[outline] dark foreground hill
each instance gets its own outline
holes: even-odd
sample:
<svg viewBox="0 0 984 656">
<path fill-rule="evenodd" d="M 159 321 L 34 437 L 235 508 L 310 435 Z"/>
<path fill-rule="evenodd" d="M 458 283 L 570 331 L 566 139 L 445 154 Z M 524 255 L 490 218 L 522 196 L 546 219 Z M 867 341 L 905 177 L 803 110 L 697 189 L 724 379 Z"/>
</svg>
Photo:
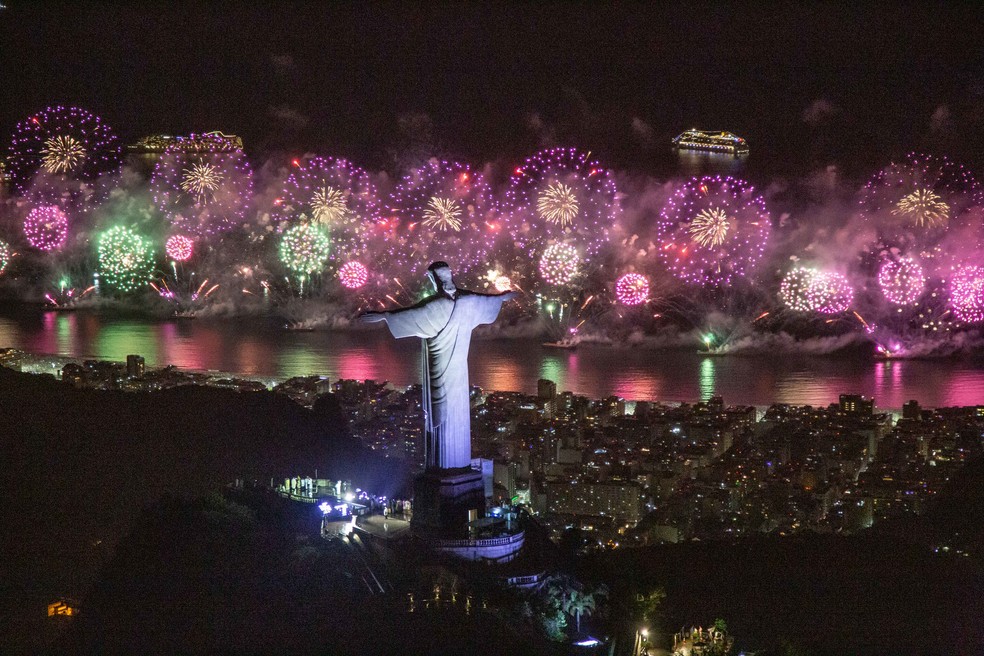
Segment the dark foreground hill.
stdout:
<svg viewBox="0 0 984 656">
<path fill-rule="evenodd" d="M 83 597 L 101 565 L 109 561 L 117 542 L 145 506 L 167 495 L 198 497 L 238 478 L 265 482 L 296 473 L 348 478 L 366 487 L 399 485 L 404 473 L 368 453 L 349 435 L 339 405 L 327 396 L 311 411 L 273 393 L 242 393 L 214 388 L 184 387 L 150 394 L 78 390 L 47 377 L 27 375 L 0 368 L 0 515 L 3 519 L 0 541 L 0 648 L 31 647 L 46 639 L 45 605 L 57 595 Z"/>
<path fill-rule="evenodd" d="M 115 654 L 153 653 L 196 654 L 235 653 L 258 654 L 556 654 L 550 646 L 516 630 L 497 615 L 474 607 L 424 608 L 420 602 L 414 612 L 407 612 L 407 589 L 417 589 L 418 599 L 428 598 L 439 577 L 432 581 L 424 567 L 403 572 L 417 583 L 381 594 L 368 584 L 365 553 L 339 542 L 297 536 L 282 519 L 291 512 L 279 498 L 260 500 L 259 507 L 246 507 L 213 494 L 198 500 L 165 499 L 142 513 L 93 588 L 81 615 L 56 644 L 57 652 Z M 390 585 L 381 568 L 377 573 Z"/>
<path fill-rule="evenodd" d="M 706 624 L 724 617 L 742 649 L 778 649 L 783 645 L 797 645 L 804 654 L 980 654 L 984 648 L 984 627 L 979 620 L 984 609 L 984 573 L 976 562 L 966 558 L 937 555 L 921 547 L 887 540 L 856 537 L 806 535 L 787 538 L 751 539 L 737 543 L 691 543 L 623 551 L 592 564 L 593 573 L 617 586 L 629 582 L 643 590 L 661 586 L 667 592 L 663 628 L 667 633 L 689 624 Z"/>
<path fill-rule="evenodd" d="M 923 516 L 911 516 L 877 524 L 871 529 L 852 536 L 804 534 L 789 537 L 761 536 L 730 542 L 696 542 L 616 552 L 586 562 L 587 572 L 623 589 L 644 591 L 663 586 L 667 595 L 662 629 L 671 633 L 686 624 L 704 624 L 723 617 L 743 649 L 770 649 L 781 654 L 792 644 L 803 654 L 984 654 L 984 534 L 984 461 L 977 459 L 963 468 Z"/>
</svg>

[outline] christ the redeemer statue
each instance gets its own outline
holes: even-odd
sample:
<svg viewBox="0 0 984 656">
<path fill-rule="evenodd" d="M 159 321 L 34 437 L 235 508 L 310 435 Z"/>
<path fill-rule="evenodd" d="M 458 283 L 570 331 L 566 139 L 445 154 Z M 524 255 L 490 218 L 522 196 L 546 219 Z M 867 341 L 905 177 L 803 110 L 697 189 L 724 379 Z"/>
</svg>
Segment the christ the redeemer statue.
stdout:
<svg viewBox="0 0 984 656">
<path fill-rule="evenodd" d="M 425 463 L 428 470 L 466 468 L 471 465 L 469 382 L 467 360 L 472 330 L 478 325 L 492 323 L 498 315 L 503 302 L 516 296 L 515 292 L 489 295 L 456 288 L 449 265 L 444 262 L 434 262 L 428 267 L 427 274 L 436 292 L 415 305 L 384 312 L 368 312 L 359 318 L 366 323 L 385 321 L 395 338 L 416 337 L 423 339 L 422 380 L 425 429 Z"/>
</svg>

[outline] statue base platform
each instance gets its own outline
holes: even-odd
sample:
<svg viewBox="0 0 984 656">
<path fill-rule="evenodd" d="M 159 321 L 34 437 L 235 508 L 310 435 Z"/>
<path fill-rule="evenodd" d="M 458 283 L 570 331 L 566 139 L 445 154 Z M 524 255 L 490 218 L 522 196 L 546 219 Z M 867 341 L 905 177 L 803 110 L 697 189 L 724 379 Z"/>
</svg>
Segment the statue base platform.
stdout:
<svg viewBox="0 0 984 656">
<path fill-rule="evenodd" d="M 481 472 L 470 468 L 429 470 L 415 479 L 411 532 L 437 552 L 465 560 L 504 563 L 513 560 L 524 546 L 525 532 L 514 522 L 485 517 L 486 506 L 484 480 Z"/>
<path fill-rule="evenodd" d="M 469 521 L 485 515 L 485 499 L 484 484 L 481 472 L 469 468 L 428 470 L 414 480 L 412 531 L 424 539 L 456 539 L 467 538 L 469 533 Z"/>
</svg>

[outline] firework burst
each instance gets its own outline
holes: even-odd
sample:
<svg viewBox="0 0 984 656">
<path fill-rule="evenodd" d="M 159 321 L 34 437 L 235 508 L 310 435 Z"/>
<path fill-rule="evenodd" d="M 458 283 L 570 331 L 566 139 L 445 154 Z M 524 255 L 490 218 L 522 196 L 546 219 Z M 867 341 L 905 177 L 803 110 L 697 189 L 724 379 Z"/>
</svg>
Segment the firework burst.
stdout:
<svg viewBox="0 0 984 656">
<path fill-rule="evenodd" d="M 338 276 L 342 286 L 348 289 L 359 289 L 367 283 L 369 276 L 368 269 L 358 261 L 350 261 L 341 266 L 338 271 Z"/>
<path fill-rule="evenodd" d="M 12 256 L 12 252 L 10 246 L 4 241 L 0 240 L 0 274 L 5 272 Z"/>
<path fill-rule="evenodd" d="M 724 210 L 720 208 L 709 208 L 698 213 L 693 220 L 687 230 L 696 243 L 704 247 L 718 247 L 725 243 L 732 223 Z"/>
<path fill-rule="evenodd" d="M 847 311 L 853 301 L 853 291 L 846 277 L 838 273 L 803 267 L 796 267 L 788 272 L 780 284 L 779 298 L 791 310 L 799 312 L 808 312 L 831 315 Z"/>
<path fill-rule="evenodd" d="M 292 171 L 285 181 L 275 204 L 274 218 L 285 226 L 297 223 L 304 214 L 310 217 L 324 228 L 330 236 L 332 244 L 330 259 L 338 265 L 364 256 L 369 238 L 379 214 L 378 193 L 367 172 L 343 159 L 327 157 L 312 157 L 294 161 Z"/>
<path fill-rule="evenodd" d="M 286 230 L 283 234 L 280 246 L 280 258 L 284 266 L 299 276 L 314 275 L 321 272 L 329 261 L 331 242 L 324 228 L 316 224 L 300 223 Z"/>
<path fill-rule="evenodd" d="M 172 235 L 165 241 L 165 251 L 168 257 L 175 261 L 185 261 L 191 258 L 193 251 L 193 242 L 189 237 L 182 235 Z"/>
<path fill-rule="evenodd" d="M 552 223 L 558 224 L 562 227 L 573 224 L 580 208 L 580 204 L 572 187 L 562 183 L 549 184 L 546 189 L 539 197 L 537 201 L 537 212 L 540 217 Z"/>
<path fill-rule="evenodd" d="M 190 167 L 182 170 L 180 185 L 181 190 L 195 197 L 197 205 L 206 205 L 209 200 L 220 187 L 223 176 L 216 166 L 201 160 L 192 163 Z"/>
<path fill-rule="evenodd" d="M 23 225 L 25 236 L 32 247 L 45 251 L 52 251 L 60 249 L 64 244 L 67 236 L 68 226 L 68 217 L 59 207 L 47 205 L 34 208 L 26 217 Z"/>
<path fill-rule="evenodd" d="M 429 227 L 436 228 L 442 231 L 450 229 L 456 231 L 461 230 L 461 224 L 462 210 L 457 200 L 437 197 L 432 197 L 423 211 L 423 224 Z"/>
<path fill-rule="evenodd" d="M 914 305 L 926 289 L 926 277 L 922 266 L 912 258 L 906 257 L 901 257 L 897 259 L 885 259 L 879 268 L 877 279 L 879 286 L 885 298 L 892 304 L 902 306 Z"/>
<path fill-rule="evenodd" d="M 227 141 L 214 137 L 192 135 L 190 138 L 204 145 L 196 151 L 185 150 L 181 142 L 176 142 L 167 148 L 155 167 L 150 184 L 155 204 L 165 214 L 174 230 L 184 234 L 203 237 L 227 231 L 242 224 L 245 220 L 252 198 L 252 172 L 242 151 L 230 147 Z M 205 151 L 205 145 L 215 141 L 214 152 Z"/>
<path fill-rule="evenodd" d="M 979 323 L 984 321 L 984 267 L 973 265 L 964 265 L 956 269 L 950 279 L 950 305 L 957 320 L 966 323 Z"/>
<path fill-rule="evenodd" d="M 564 243 L 556 243 L 547 247 L 541 256 L 538 268 L 541 278 L 549 285 L 556 287 L 567 285 L 573 280 L 577 273 L 580 260 L 577 250 L 574 246 Z"/>
<path fill-rule="evenodd" d="M 880 240 L 885 244 L 908 250 L 935 245 L 950 226 L 967 224 L 968 210 L 984 204 L 980 186 L 968 170 L 944 157 L 936 157 L 911 153 L 901 162 L 893 163 L 872 177 L 861 193 L 860 208 L 862 216 L 876 227 Z"/>
<path fill-rule="evenodd" d="M 464 278 L 486 263 L 488 253 L 498 234 L 499 222 L 491 192 L 482 175 L 461 163 L 433 159 L 408 173 L 396 188 L 388 204 L 389 209 L 375 226 L 374 237 L 380 249 L 385 249 L 400 274 L 417 274 L 418 268 L 436 260 L 447 260 L 458 275 Z"/>
<path fill-rule="evenodd" d="M 616 283 L 615 288 L 616 296 L 621 304 L 632 306 L 639 305 L 646 302 L 649 298 L 650 288 L 648 280 L 645 276 L 635 273 L 627 273 L 620 277 Z"/>
<path fill-rule="evenodd" d="M 848 279 L 842 274 L 835 272 L 823 272 L 821 277 L 818 281 L 818 289 L 820 300 L 817 311 L 823 314 L 829 315 L 842 313 L 848 311 L 853 301 L 853 290 Z"/>
<path fill-rule="evenodd" d="M 118 293 L 130 293 L 143 287 L 151 278 L 154 262 L 150 241 L 126 226 L 117 226 L 106 231 L 98 238 L 98 253 L 100 282 Z"/>
<path fill-rule="evenodd" d="M 784 277 L 780 284 L 779 295 L 781 302 L 793 311 L 802 312 L 816 311 L 816 304 L 813 297 L 814 291 L 813 285 L 818 273 L 816 270 L 802 267 L 797 267 L 790 270 Z"/>
<path fill-rule="evenodd" d="M 345 192 L 326 185 L 314 191 L 310 204 L 312 217 L 315 221 L 328 226 L 345 222 L 350 212 L 345 202 Z"/>
<path fill-rule="evenodd" d="M 511 279 L 501 271 L 497 269 L 491 269 L 486 272 L 484 279 L 485 287 L 490 287 L 499 292 L 509 291 L 513 289 L 513 285 Z"/>
<path fill-rule="evenodd" d="M 83 209 L 99 199 L 91 183 L 101 175 L 117 168 L 121 160 L 119 141 L 111 128 L 98 117 L 78 107 L 54 106 L 46 109 L 22 121 L 17 125 L 11 140 L 9 164 L 12 181 L 19 192 L 35 202 L 53 203 L 57 200 L 64 201 L 66 193 L 71 202 Z M 63 184 L 67 181 L 71 183 L 67 189 Z"/>
<path fill-rule="evenodd" d="M 49 173 L 67 173 L 81 166 L 86 156 L 86 149 L 82 143 L 70 135 L 56 135 L 46 140 L 41 151 L 42 159 L 42 168 Z"/>
<path fill-rule="evenodd" d="M 929 189 L 918 189 L 912 193 L 902 198 L 892 212 L 893 215 L 901 216 L 910 221 L 918 227 L 925 228 L 943 227 L 949 219 L 950 206 L 941 200 L 940 196 Z"/>
<path fill-rule="evenodd" d="M 657 229 L 660 244 L 659 251 L 666 266 L 678 278 L 692 284 L 716 287 L 725 286 L 751 272 L 761 259 L 770 231 L 770 218 L 763 199 L 747 182 L 729 177 L 716 177 L 695 178 L 680 186 L 663 207 Z"/>
<path fill-rule="evenodd" d="M 607 242 L 610 230 L 621 214 L 620 197 L 610 172 L 586 153 L 575 149 L 555 148 L 538 152 L 513 171 L 506 197 L 509 212 L 507 216 L 509 231 L 517 247 L 533 258 L 552 240 L 561 239 L 575 246 L 589 258 L 597 254 Z"/>
</svg>

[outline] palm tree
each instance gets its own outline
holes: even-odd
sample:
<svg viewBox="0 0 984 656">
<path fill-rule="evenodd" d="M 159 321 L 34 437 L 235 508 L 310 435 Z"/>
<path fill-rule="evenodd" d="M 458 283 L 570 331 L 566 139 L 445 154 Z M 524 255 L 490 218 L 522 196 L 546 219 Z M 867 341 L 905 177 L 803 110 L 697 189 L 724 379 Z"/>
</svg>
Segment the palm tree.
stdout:
<svg viewBox="0 0 984 656">
<path fill-rule="evenodd" d="M 580 620 L 582 615 L 590 616 L 596 610 L 596 601 L 593 593 L 587 593 L 582 590 L 573 590 L 567 598 L 567 605 L 564 611 L 569 614 L 574 616 L 577 632 L 580 633 Z"/>
<path fill-rule="evenodd" d="M 575 619 L 576 632 L 580 633 L 580 620 L 582 616 L 590 617 L 597 609 L 598 598 L 607 596 L 607 589 L 604 585 L 591 592 L 586 591 L 583 584 L 572 576 L 564 574 L 558 574 L 548 578 L 544 583 L 546 601 L 548 605 Z"/>
</svg>

